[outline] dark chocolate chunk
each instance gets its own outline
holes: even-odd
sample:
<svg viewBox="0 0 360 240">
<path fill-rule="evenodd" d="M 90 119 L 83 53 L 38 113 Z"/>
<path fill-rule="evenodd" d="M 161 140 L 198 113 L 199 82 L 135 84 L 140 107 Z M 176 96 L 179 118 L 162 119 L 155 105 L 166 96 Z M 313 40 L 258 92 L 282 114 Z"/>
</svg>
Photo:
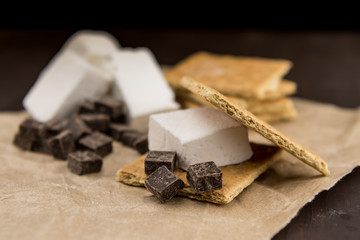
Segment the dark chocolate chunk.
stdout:
<svg viewBox="0 0 360 240">
<path fill-rule="evenodd" d="M 124 102 L 115 98 L 109 96 L 105 96 L 99 100 L 95 101 L 94 106 L 95 104 L 95 110 L 98 112 L 103 113 L 109 115 L 111 119 L 113 122 L 126 123 L 126 108 Z"/>
<path fill-rule="evenodd" d="M 42 139 L 34 141 L 33 145 L 31 149 L 32 151 L 46 154 L 50 155 L 52 154 L 50 149 L 48 139 Z"/>
<path fill-rule="evenodd" d="M 59 159 L 66 160 L 68 155 L 70 152 L 74 151 L 75 148 L 74 139 L 70 130 L 65 130 L 63 131 L 57 135 L 49 139 L 48 142 L 51 154 L 56 158 Z"/>
<path fill-rule="evenodd" d="M 109 116 L 104 114 L 98 113 L 86 113 L 88 114 L 83 114 L 79 115 L 80 119 L 84 121 L 86 125 L 92 129 L 92 130 L 97 131 L 105 132 L 109 130 L 110 124 L 110 120 Z"/>
<path fill-rule="evenodd" d="M 79 138 L 87 135 L 91 133 L 92 132 L 90 128 L 76 115 L 72 115 L 67 121 L 66 129 L 69 129 L 71 132 L 75 141 L 79 139 Z"/>
<path fill-rule="evenodd" d="M 19 133 L 22 137 L 34 140 L 39 139 L 45 136 L 46 133 L 45 124 L 39 122 L 33 119 L 26 119 L 25 121 L 20 124 L 20 133 Z"/>
<path fill-rule="evenodd" d="M 31 150 L 33 146 L 35 140 L 30 139 L 22 136 L 18 133 L 17 133 L 13 141 L 14 145 L 15 145 L 24 150 Z"/>
<path fill-rule="evenodd" d="M 113 123 L 111 124 L 110 125 L 110 134 L 114 139 L 118 141 L 122 141 L 123 139 L 123 134 L 127 132 L 138 132 L 138 131 L 126 125 L 122 124 Z"/>
<path fill-rule="evenodd" d="M 83 150 L 87 150 L 92 151 L 99 155 L 103 157 L 112 152 L 112 138 L 102 133 L 98 132 L 93 132 L 93 133 L 79 140 L 79 148 Z"/>
<path fill-rule="evenodd" d="M 102 164 L 102 158 L 98 155 L 93 152 L 89 151 L 77 151 L 69 154 L 67 159 L 68 161 L 68 165 L 67 165 L 71 172 L 72 172 L 78 175 L 82 175 L 92 173 L 98 172 L 101 170 Z"/>
<path fill-rule="evenodd" d="M 134 148 L 141 154 L 143 154 L 149 151 L 148 146 L 148 137 L 145 135 L 141 137 L 136 140 L 133 144 L 133 148 Z"/>
<path fill-rule="evenodd" d="M 78 113 L 80 114 L 87 113 L 94 113 L 96 112 L 94 103 L 93 102 L 89 100 L 86 100 L 81 103 L 80 104 L 78 109 Z"/>
<path fill-rule="evenodd" d="M 187 171 L 187 179 L 189 183 L 197 192 L 201 192 L 213 190 L 222 188 L 222 173 L 221 171 L 212 160 L 209 162 L 205 162 L 196 164 L 189 166 L 188 170 Z"/>
<path fill-rule="evenodd" d="M 168 151 L 150 151 L 148 155 L 146 156 L 145 161 L 145 166 L 144 164 L 146 174 L 150 174 L 160 167 L 163 166 L 167 167 L 171 172 L 175 172 L 176 160 L 176 152 Z"/>
<path fill-rule="evenodd" d="M 122 141 L 123 145 L 128 146 L 134 148 L 134 143 L 140 138 L 144 137 L 146 135 L 142 133 L 137 131 L 132 131 L 134 132 L 127 132 L 123 133 L 122 137 Z"/>
<path fill-rule="evenodd" d="M 46 138 L 51 137 L 52 137 L 58 134 L 65 129 L 67 125 L 67 121 L 65 120 L 63 120 L 55 119 L 50 121 L 46 123 L 45 122 L 46 133 L 47 131 Z"/>
<path fill-rule="evenodd" d="M 184 186 L 184 182 L 179 178 L 174 175 L 167 167 L 163 166 L 159 168 L 151 174 L 149 175 L 145 181 L 145 185 L 147 189 L 157 197 L 163 203 L 169 200 L 175 196 Z"/>
</svg>

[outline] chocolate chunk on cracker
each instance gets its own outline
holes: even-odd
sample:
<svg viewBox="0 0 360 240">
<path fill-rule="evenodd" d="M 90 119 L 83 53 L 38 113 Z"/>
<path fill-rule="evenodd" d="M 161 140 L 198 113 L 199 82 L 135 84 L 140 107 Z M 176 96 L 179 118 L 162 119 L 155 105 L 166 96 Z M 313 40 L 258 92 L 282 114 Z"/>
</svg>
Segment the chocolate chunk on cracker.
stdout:
<svg viewBox="0 0 360 240">
<path fill-rule="evenodd" d="M 85 113 L 87 114 L 83 114 L 79 115 L 80 119 L 84 121 L 86 125 L 92 129 L 94 131 L 98 131 L 105 132 L 109 130 L 110 124 L 110 117 L 107 115 L 99 113 Z"/>
<path fill-rule="evenodd" d="M 74 151 L 75 148 L 74 139 L 70 130 L 65 130 L 63 131 L 57 135 L 49 139 L 48 143 L 49 145 L 50 151 L 53 156 L 58 159 L 66 160 L 68 155 L 70 152 Z"/>
<path fill-rule="evenodd" d="M 189 184 L 193 187 L 196 192 L 203 192 L 222 188 L 222 173 L 220 169 L 218 168 L 214 162 L 210 161 L 211 162 L 205 162 L 192 165 L 188 168 L 186 177 L 188 181 Z"/>
<path fill-rule="evenodd" d="M 102 133 L 96 131 L 85 137 L 80 139 L 78 143 L 79 143 L 79 148 L 83 150 L 87 150 L 92 151 L 99 155 L 103 157 L 111 153 L 112 151 L 112 138 Z"/>
<path fill-rule="evenodd" d="M 146 156 L 145 161 L 144 169 L 146 174 L 150 174 L 159 168 L 159 167 L 164 166 L 168 168 L 171 172 L 175 172 L 176 160 L 176 152 L 172 151 L 150 151 L 148 155 Z"/>
<path fill-rule="evenodd" d="M 171 199 L 184 187 L 184 183 L 181 179 L 177 177 L 165 166 L 162 166 L 159 168 L 150 175 L 149 175 L 145 181 L 145 185 L 147 189 L 157 197 L 163 203 L 170 200 Z"/>
<path fill-rule="evenodd" d="M 259 176 L 263 173 L 273 164 L 280 159 L 282 151 L 278 147 L 251 143 L 254 153 L 254 154 L 249 160 L 239 164 L 221 167 L 220 168 L 223 174 L 223 187 L 214 191 L 204 192 L 196 192 L 188 183 L 186 179 L 186 172 L 179 169 L 175 169 L 175 175 L 184 181 L 185 185 L 183 189 L 177 194 L 183 196 L 184 196 L 202 201 L 206 201 L 218 204 L 226 204 L 232 201 L 237 196 Z M 120 168 L 117 172 L 117 181 L 119 181 L 134 186 L 144 186 L 144 183 L 147 177 L 144 170 L 144 161 L 147 155 L 143 155 L 135 161 Z"/>
<path fill-rule="evenodd" d="M 91 151 L 77 151 L 69 154 L 67 159 L 68 161 L 68 165 L 67 165 L 71 172 L 72 172 L 78 175 L 82 175 L 92 173 L 98 172 L 101 170 L 102 164 L 102 158 L 98 155 L 95 153 Z"/>
</svg>

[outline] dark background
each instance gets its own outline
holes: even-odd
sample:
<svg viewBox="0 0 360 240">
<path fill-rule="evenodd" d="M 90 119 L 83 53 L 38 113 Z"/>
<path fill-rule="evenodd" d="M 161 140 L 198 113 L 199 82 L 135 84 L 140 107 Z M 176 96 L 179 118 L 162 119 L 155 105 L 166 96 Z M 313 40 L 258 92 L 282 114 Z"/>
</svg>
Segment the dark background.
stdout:
<svg viewBox="0 0 360 240">
<path fill-rule="evenodd" d="M 116 7 L 111 5 L 87 12 L 82 9 L 83 16 L 78 15 L 76 11 L 70 12 L 66 10 L 68 6 L 55 6 L 61 13 L 45 11 L 3 14 L 0 19 L 0 110 L 17 110 L 22 109 L 21 101 L 28 90 L 36 80 L 38 75 L 71 34 L 80 29 L 91 29 L 104 30 L 113 34 L 124 47 L 147 46 L 153 51 L 160 64 L 172 65 L 192 53 L 201 50 L 205 50 L 218 53 L 276 58 L 285 58 L 293 61 L 294 66 L 286 78 L 297 82 L 298 86 L 297 96 L 351 108 L 358 107 L 360 103 L 360 29 L 358 16 L 351 12 L 352 6 L 344 10 L 340 5 L 336 12 L 323 9 L 314 9 L 310 6 L 295 5 L 291 7 L 284 5 L 285 12 L 271 12 L 265 15 L 256 7 L 237 7 L 218 2 L 219 8 L 215 11 L 193 9 L 191 4 L 181 3 L 182 6 L 169 7 L 164 11 L 152 12 L 142 5 L 140 9 L 124 6 Z M 290 224 L 277 234 L 273 239 L 360 239 L 360 171 L 358 167 L 330 190 L 321 193 L 303 208 Z M 294 8 L 298 10 L 298 14 L 293 13 Z M 18 21 L 21 14 L 22 20 Z M 35 19 L 35 15 L 41 18 Z"/>
</svg>

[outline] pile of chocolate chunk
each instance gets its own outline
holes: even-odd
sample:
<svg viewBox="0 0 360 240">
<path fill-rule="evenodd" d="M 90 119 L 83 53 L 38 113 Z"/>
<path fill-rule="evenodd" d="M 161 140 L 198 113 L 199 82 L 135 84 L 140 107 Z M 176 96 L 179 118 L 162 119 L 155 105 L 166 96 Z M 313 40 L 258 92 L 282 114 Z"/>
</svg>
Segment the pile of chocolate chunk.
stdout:
<svg viewBox="0 0 360 240">
<path fill-rule="evenodd" d="M 145 181 L 146 188 L 158 198 L 163 203 L 170 200 L 184 188 L 184 182 L 178 177 L 174 173 L 177 159 L 176 152 L 168 151 L 150 151 L 145 160 L 145 172 L 148 176 Z M 222 188 L 222 172 L 213 161 L 191 164 L 187 170 L 186 177 L 189 184 L 197 192 L 205 192 Z"/>
<path fill-rule="evenodd" d="M 127 113 L 125 104 L 120 100 L 106 96 L 98 100 L 83 102 L 74 114 L 65 119 L 59 120 L 55 119 L 45 123 L 39 122 L 33 119 L 27 119 L 20 124 L 19 129 L 14 138 L 14 144 L 24 150 L 37 152 L 52 155 L 55 159 L 68 160 L 68 167 L 71 172 L 80 175 L 97 172 L 101 171 L 102 163 L 102 158 L 112 152 L 112 143 L 113 139 L 120 142 L 124 145 L 137 150 L 141 154 L 148 152 L 148 144 L 147 135 L 132 128 L 127 125 Z"/>
</svg>

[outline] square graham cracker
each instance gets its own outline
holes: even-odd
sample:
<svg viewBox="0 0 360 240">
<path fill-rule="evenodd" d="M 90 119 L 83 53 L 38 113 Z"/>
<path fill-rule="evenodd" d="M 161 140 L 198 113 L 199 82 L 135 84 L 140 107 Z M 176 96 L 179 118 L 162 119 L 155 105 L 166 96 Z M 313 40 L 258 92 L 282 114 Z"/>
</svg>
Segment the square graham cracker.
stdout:
<svg viewBox="0 0 360 240">
<path fill-rule="evenodd" d="M 280 121 L 286 121 L 295 119 L 297 116 L 297 112 L 294 106 L 292 101 L 287 98 L 285 99 L 281 99 L 281 101 L 276 100 L 276 104 L 275 102 L 273 106 L 267 103 L 256 105 L 256 109 L 255 108 L 250 108 L 246 107 L 249 111 L 262 120 L 270 123 Z M 195 108 L 205 106 L 209 106 L 209 104 L 203 104 L 192 100 L 182 99 L 177 99 L 183 108 Z M 232 103 L 237 104 L 241 106 L 242 101 L 235 101 L 229 98 Z M 251 111 L 256 110 L 255 112 Z"/>
<path fill-rule="evenodd" d="M 187 76 L 191 77 L 227 95 L 234 96 L 238 96 L 246 98 L 265 99 L 272 92 L 278 92 L 280 83 L 283 76 L 288 72 L 292 65 L 291 61 L 280 59 L 270 59 L 255 57 L 244 57 L 214 54 L 206 52 L 199 52 L 190 56 L 182 61 L 164 74 L 171 85 L 175 88 L 180 82 L 182 77 Z M 291 91 L 291 84 L 286 83 L 284 88 Z"/>
<path fill-rule="evenodd" d="M 297 112 L 291 99 L 286 97 L 282 97 L 277 99 L 264 101 L 258 100 L 249 100 L 237 97 L 226 96 L 228 100 L 237 105 L 242 107 L 246 109 L 261 119 L 267 122 L 274 122 L 282 120 L 294 120 L 297 116 Z M 199 95 L 189 92 L 185 95 L 177 97 L 177 101 L 181 104 L 183 108 L 192 108 L 204 106 L 213 106 Z"/>
<path fill-rule="evenodd" d="M 254 153 L 252 157 L 248 160 L 239 164 L 229 166 L 221 167 L 220 168 L 223 174 L 223 178 L 222 182 L 223 186 L 221 189 L 204 192 L 195 192 L 193 188 L 188 183 L 186 177 L 186 172 L 178 168 L 176 170 L 174 174 L 184 181 L 185 187 L 180 191 L 179 195 L 194 199 L 220 204 L 226 204 L 232 201 L 237 196 L 259 176 L 269 168 L 274 162 L 278 160 L 281 154 L 281 149 L 277 147 L 252 143 L 251 144 Z M 117 181 L 133 186 L 143 186 L 147 176 L 144 170 L 144 161 L 147 155 L 145 154 L 135 161 L 121 168 L 117 172 Z"/>
<path fill-rule="evenodd" d="M 217 91 L 188 77 L 183 77 L 181 81 L 182 86 L 194 93 L 199 95 L 218 109 L 224 112 L 247 127 L 254 130 L 281 148 L 287 151 L 302 161 L 320 172 L 326 176 L 330 174 L 328 167 L 324 160 L 319 156 L 303 146 L 288 137 L 267 123 L 260 119 L 244 108 L 235 104 L 234 104 L 223 95 Z"/>
</svg>

